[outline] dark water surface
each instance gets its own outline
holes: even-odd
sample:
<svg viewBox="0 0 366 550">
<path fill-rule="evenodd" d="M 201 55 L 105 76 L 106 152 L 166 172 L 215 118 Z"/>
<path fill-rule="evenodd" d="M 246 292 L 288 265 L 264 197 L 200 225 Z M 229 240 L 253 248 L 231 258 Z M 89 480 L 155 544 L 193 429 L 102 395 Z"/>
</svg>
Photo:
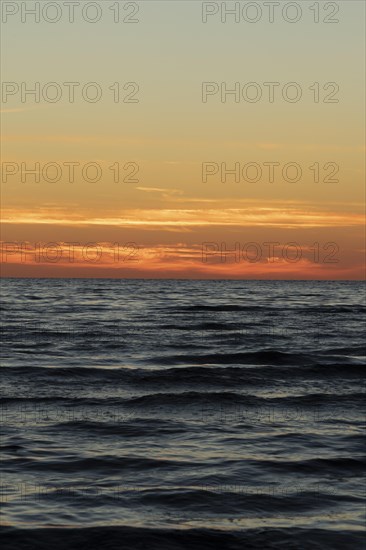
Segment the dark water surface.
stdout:
<svg viewBox="0 0 366 550">
<path fill-rule="evenodd" d="M 365 320 L 365 286 L 356 282 L 70 280 L 3 280 L 1 284 L 2 308 L 2 380 L 1 419 L 3 548 L 61 549 L 65 548 L 210 549 L 282 548 L 287 549 L 364 548 L 364 442 L 365 412 L 363 383 Z"/>
</svg>

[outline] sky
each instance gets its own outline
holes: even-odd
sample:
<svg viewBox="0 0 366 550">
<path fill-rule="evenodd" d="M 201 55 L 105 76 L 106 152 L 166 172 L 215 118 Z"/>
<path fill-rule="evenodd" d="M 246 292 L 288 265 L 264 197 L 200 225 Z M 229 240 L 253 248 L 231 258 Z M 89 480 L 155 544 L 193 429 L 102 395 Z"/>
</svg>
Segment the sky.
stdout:
<svg viewBox="0 0 366 550">
<path fill-rule="evenodd" d="M 191 0 L 124 2 L 74 2 L 74 22 L 70 22 L 70 2 L 40 2 L 39 22 L 25 10 L 37 9 L 36 2 L 2 2 L 2 109 L 1 274 L 5 277 L 57 277 L 293 279 L 364 279 L 365 81 L 365 4 L 361 1 L 320 2 L 275 2 L 272 23 L 266 2 L 202 2 Z M 224 15 L 237 4 L 239 12 Z"/>
</svg>

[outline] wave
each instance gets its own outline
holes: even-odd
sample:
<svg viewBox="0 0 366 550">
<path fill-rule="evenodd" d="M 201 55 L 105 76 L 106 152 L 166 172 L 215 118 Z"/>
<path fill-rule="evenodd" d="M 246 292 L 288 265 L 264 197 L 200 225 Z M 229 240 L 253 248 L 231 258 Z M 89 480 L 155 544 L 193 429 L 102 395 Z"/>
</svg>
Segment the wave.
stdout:
<svg viewBox="0 0 366 550">
<path fill-rule="evenodd" d="M 295 473 L 309 475 L 347 475 L 347 478 L 362 476 L 366 465 L 366 460 L 364 457 L 360 458 L 338 457 L 336 458 L 318 458 L 306 460 L 294 461 L 272 461 L 274 460 L 258 461 L 252 462 L 253 467 L 254 466 L 268 467 L 272 472 Z"/>
<path fill-rule="evenodd" d="M 341 529 L 287 528 L 233 529 L 227 531 L 211 529 L 193 529 L 185 528 L 177 529 L 149 528 L 122 526 L 104 526 L 88 528 L 56 528 L 26 529 L 7 527 L 2 528 L 3 546 L 5 550 L 75 550 L 83 548 L 90 550 L 99 550 L 104 547 L 110 550 L 184 550 L 188 548 L 192 550 L 241 550 L 245 549 L 252 550 L 281 550 L 285 548 L 291 550 L 340 550 L 357 548 L 361 550 L 364 546 L 364 535 L 363 531 Z"/>
<path fill-rule="evenodd" d="M 294 365 L 305 364 L 311 362 L 311 356 L 306 354 L 286 352 L 275 350 L 267 350 L 263 351 L 242 352 L 226 353 L 198 354 L 194 355 L 190 354 L 173 355 L 158 357 L 153 359 L 163 364 L 186 364 L 190 363 L 197 364 L 233 364 L 254 365 L 258 364 L 273 365 Z"/>
<path fill-rule="evenodd" d="M 349 359 L 343 362 L 326 361 L 320 365 L 309 364 L 296 368 L 292 364 L 280 365 L 257 364 L 254 369 L 252 363 L 232 366 L 230 362 L 231 358 L 221 364 L 186 365 L 190 358 L 193 364 L 197 360 L 197 356 L 188 355 L 181 365 L 168 366 L 170 362 L 169 357 L 165 358 L 166 366 L 162 368 L 142 368 L 137 365 L 132 368 L 128 366 L 102 367 L 70 366 L 66 367 L 54 366 L 2 367 L 1 372 L 3 377 L 16 379 L 20 376 L 34 381 L 35 377 L 46 384 L 57 380 L 61 383 L 67 383 L 71 379 L 75 381 L 86 380 L 92 387 L 101 381 L 105 384 L 117 384 L 121 382 L 132 385 L 147 386 L 161 385 L 172 386 L 184 384 L 194 386 L 210 386 L 229 387 L 262 385 L 275 387 L 286 382 L 287 377 L 302 379 L 327 380 L 330 376 L 334 379 L 354 378 L 358 379 L 364 375 L 366 366 L 364 362 L 357 359 Z"/>
<path fill-rule="evenodd" d="M 196 463 L 190 460 L 188 461 L 146 458 L 139 456 L 130 456 L 102 455 L 101 456 L 87 457 L 82 458 L 73 456 L 68 456 L 48 458 L 44 460 L 18 457 L 2 460 L 2 464 L 4 471 L 13 471 L 17 469 L 17 465 L 21 465 L 22 470 L 26 470 L 44 472 L 49 471 L 67 473 L 78 473 L 87 471 L 96 473 L 100 472 L 106 473 L 132 471 L 136 472 L 157 471 L 172 471 L 184 468 L 190 469 L 192 467 L 204 467 L 205 463 Z"/>
</svg>

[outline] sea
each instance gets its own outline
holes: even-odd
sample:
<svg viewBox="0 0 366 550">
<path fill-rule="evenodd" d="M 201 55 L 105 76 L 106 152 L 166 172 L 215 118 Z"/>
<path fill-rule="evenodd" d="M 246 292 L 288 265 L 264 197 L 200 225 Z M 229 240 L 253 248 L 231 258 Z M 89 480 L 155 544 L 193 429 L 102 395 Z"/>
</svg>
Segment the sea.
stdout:
<svg viewBox="0 0 366 550">
<path fill-rule="evenodd" d="M 365 549 L 365 391 L 363 374 L 365 362 L 365 283 L 341 281 L 141 280 L 73 279 L 2 279 L 1 284 L 2 311 L 1 350 L 1 512 L 2 548 L 20 550 L 103 549 L 160 550 L 253 549 Z"/>
</svg>

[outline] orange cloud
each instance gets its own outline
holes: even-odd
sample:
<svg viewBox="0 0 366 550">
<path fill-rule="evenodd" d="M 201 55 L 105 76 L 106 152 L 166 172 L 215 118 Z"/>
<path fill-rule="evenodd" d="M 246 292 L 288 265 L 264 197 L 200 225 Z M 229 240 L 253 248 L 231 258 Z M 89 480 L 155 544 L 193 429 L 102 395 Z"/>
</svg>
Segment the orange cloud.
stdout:
<svg viewBox="0 0 366 550">
<path fill-rule="evenodd" d="M 335 212 L 303 210 L 299 208 L 281 207 L 275 207 L 270 208 L 257 206 L 249 208 L 201 209 L 138 209 L 124 210 L 112 217 L 87 217 L 83 214 L 71 214 L 60 209 L 41 209 L 37 212 L 20 212 L 9 210 L 4 212 L 2 219 L 3 223 L 30 224 L 28 223 L 80 226 L 111 226 L 126 227 L 131 226 L 150 227 L 154 229 L 163 229 L 169 226 L 173 227 L 228 226 L 246 227 L 265 226 L 276 226 L 286 228 L 309 227 L 343 227 L 362 226 L 364 222 L 364 216 L 356 213 L 341 213 Z"/>
<path fill-rule="evenodd" d="M 181 243 L 172 245 L 140 246 L 132 242 L 121 246 L 116 243 L 91 243 L 85 246 L 78 243 L 36 243 L 2 243 L 2 276 L 39 276 L 59 276 L 80 277 L 86 276 L 127 278 L 132 277 L 181 278 L 245 279 L 363 279 L 364 266 L 358 264 L 345 266 L 339 263 L 334 254 L 319 257 L 310 247 L 301 247 L 301 257 L 295 258 L 292 250 L 284 255 L 285 242 L 277 245 L 277 250 L 271 250 L 258 243 L 257 247 L 260 251 L 260 256 L 256 257 L 250 250 L 244 252 L 220 251 L 219 246 L 211 247 L 199 243 L 192 245 Z"/>
</svg>

